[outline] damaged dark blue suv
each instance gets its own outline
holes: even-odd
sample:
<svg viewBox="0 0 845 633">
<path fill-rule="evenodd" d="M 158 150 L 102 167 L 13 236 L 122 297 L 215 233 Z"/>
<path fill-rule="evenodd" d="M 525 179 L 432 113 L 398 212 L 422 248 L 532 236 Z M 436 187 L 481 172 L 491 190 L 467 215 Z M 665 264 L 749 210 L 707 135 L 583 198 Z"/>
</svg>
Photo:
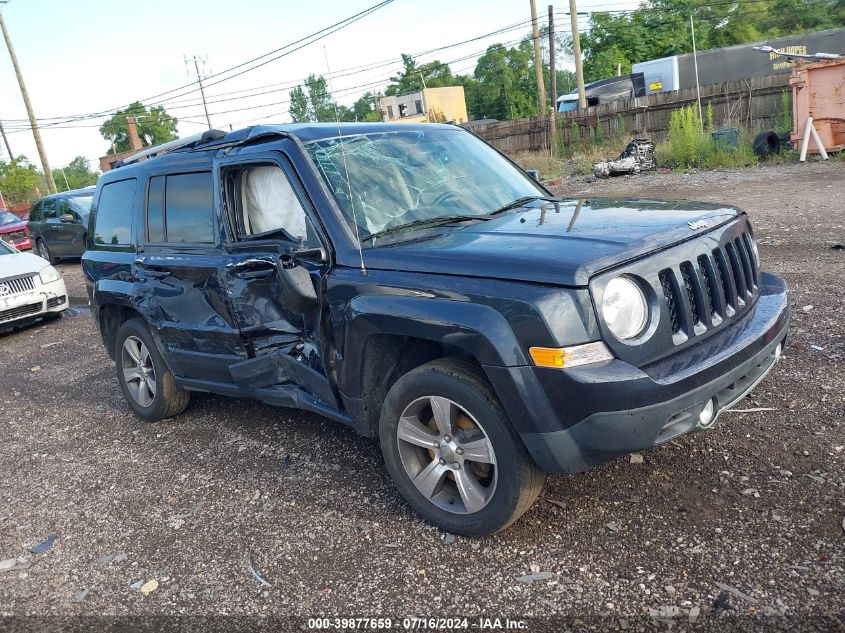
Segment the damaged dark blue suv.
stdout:
<svg viewBox="0 0 845 633">
<path fill-rule="evenodd" d="M 403 497 L 426 519 L 450 532 L 476 536 L 502 529 L 527 510 L 540 492 L 546 472 L 579 472 L 627 452 L 651 447 L 688 432 L 710 428 L 720 413 L 746 395 L 774 365 L 783 348 L 789 317 L 786 283 L 762 271 L 753 233 L 746 214 L 730 206 L 648 200 L 558 199 L 486 143 L 460 128 L 431 124 L 315 124 L 254 127 L 226 134 L 215 131 L 141 152 L 101 177 L 96 189 L 83 264 L 95 317 L 127 402 L 142 419 L 153 421 L 182 413 L 192 391 L 212 392 L 317 412 L 380 440 L 386 466 Z"/>
</svg>

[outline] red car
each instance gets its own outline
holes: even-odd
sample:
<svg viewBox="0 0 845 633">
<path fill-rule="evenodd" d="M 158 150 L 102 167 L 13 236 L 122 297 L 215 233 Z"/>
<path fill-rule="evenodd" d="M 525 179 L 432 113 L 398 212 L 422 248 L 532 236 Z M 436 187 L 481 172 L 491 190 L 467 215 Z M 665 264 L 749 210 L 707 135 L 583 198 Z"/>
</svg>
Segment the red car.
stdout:
<svg viewBox="0 0 845 633">
<path fill-rule="evenodd" d="M 0 210 L 0 239 L 11 245 L 20 251 L 30 250 L 32 246 L 26 220 L 22 220 L 17 216 L 7 211 Z"/>
</svg>

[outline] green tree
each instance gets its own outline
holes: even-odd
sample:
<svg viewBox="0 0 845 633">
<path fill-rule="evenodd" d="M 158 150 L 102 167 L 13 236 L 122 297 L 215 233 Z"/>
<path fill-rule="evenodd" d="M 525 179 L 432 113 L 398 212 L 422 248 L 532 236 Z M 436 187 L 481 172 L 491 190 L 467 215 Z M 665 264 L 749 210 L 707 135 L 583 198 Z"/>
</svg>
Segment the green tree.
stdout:
<svg viewBox="0 0 845 633">
<path fill-rule="evenodd" d="M 384 93 L 390 96 L 420 91 L 424 88 L 446 87 L 456 85 L 456 80 L 451 71 L 449 65 L 437 60 L 419 65 L 410 54 L 401 54 L 403 69 L 400 73 L 390 78 L 390 83 Z"/>
<path fill-rule="evenodd" d="M 366 92 L 357 100 L 353 103 L 350 113 L 353 121 L 368 122 L 376 122 L 381 121 L 381 115 L 378 109 L 378 100 L 381 95 L 374 93 Z"/>
<path fill-rule="evenodd" d="M 310 122 L 308 106 L 308 98 L 302 86 L 297 86 L 290 91 L 290 100 L 289 113 L 294 123 Z"/>
<path fill-rule="evenodd" d="M 322 76 L 311 74 L 304 80 L 304 86 L 298 86 L 291 90 L 289 112 L 294 123 L 311 122 L 328 122 L 335 121 L 336 117 L 335 104 L 328 89 L 326 79 Z"/>
<path fill-rule="evenodd" d="M 59 191 L 78 189 L 96 184 L 99 174 L 91 169 L 89 161 L 84 156 L 78 156 L 71 161 L 67 166 L 62 169 L 54 169 L 52 170 L 55 183 Z"/>
<path fill-rule="evenodd" d="M 38 188 L 41 181 L 41 174 L 28 160 L 25 156 L 21 155 L 7 162 L 0 160 L 0 189 L 3 193 L 6 204 L 10 206 L 29 203 L 35 200 L 39 196 Z"/>
<path fill-rule="evenodd" d="M 537 94 L 536 81 L 533 69 L 533 53 L 530 39 L 525 39 L 517 46 L 510 49 L 501 44 L 491 45 L 479 59 L 474 72 L 475 79 L 478 83 L 477 89 L 473 90 L 474 102 L 471 109 L 475 118 L 515 119 L 537 115 Z"/>
<path fill-rule="evenodd" d="M 178 138 L 177 133 L 177 119 L 169 115 L 162 106 L 154 106 L 147 109 L 141 102 L 135 102 L 125 109 L 118 111 L 99 128 L 101 134 L 111 145 L 106 154 L 118 153 L 130 150 L 129 136 L 126 121 L 126 116 L 133 116 L 136 120 L 138 134 L 144 147 L 158 145 Z"/>
</svg>

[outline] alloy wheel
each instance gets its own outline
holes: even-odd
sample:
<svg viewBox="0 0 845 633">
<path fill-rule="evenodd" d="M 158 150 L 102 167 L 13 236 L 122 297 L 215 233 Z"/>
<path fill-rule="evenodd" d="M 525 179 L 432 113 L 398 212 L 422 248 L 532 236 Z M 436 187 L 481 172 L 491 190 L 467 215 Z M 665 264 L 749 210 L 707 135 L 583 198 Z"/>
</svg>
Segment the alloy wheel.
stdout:
<svg viewBox="0 0 845 633">
<path fill-rule="evenodd" d="M 125 339 L 122 349 L 121 362 L 124 380 L 133 399 L 142 407 L 148 407 L 152 405 L 156 395 L 156 377 L 152 358 L 146 345 L 137 336 L 130 336 Z"/>
<path fill-rule="evenodd" d="M 491 500 L 496 488 L 498 471 L 495 454 L 491 441 L 479 422 L 467 411 L 450 399 L 437 396 L 427 396 L 415 400 L 406 407 L 400 417 L 397 429 L 397 438 L 400 459 L 408 477 L 420 493 L 439 508 L 457 514 L 471 514 L 482 510 Z"/>
<path fill-rule="evenodd" d="M 43 240 L 38 240 L 38 246 L 39 256 L 43 259 L 50 261 L 50 256 L 49 251 L 47 246 Z"/>
</svg>

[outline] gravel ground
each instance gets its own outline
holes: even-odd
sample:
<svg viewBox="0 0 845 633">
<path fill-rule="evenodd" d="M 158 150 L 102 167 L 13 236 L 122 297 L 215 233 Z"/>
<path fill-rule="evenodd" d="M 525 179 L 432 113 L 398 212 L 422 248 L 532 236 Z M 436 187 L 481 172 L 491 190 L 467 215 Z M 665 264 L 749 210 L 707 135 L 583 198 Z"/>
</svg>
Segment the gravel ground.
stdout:
<svg viewBox="0 0 845 633">
<path fill-rule="evenodd" d="M 726 413 L 708 433 L 684 437 L 634 459 L 624 458 L 578 476 L 550 476 L 540 501 L 515 525 L 496 536 L 472 540 L 445 534 L 413 516 L 388 481 L 376 443 L 318 416 L 198 393 L 185 415 L 150 426 L 139 422 L 127 409 L 91 318 L 84 312 L 0 337 L 0 474 L 0 560 L 15 558 L 55 534 L 53 546 L 0 575 L 0 615 L 52 616 L 65 625 L 91 622 L 74 616 L 387 616 L 468 616 L 471 628 L 478 616 L 528 618 L 528 630 L 690 628 L 689 621 L 720 627 L 830 630 L 845 627 L 845 400 L 844 251 L 830 248 L 845 241 L 845 162 L 684 175 L 659 173 L 592 183 L 583 178 L 564 182 L 561 193 L 682 197 L 734 202 L 749 211 L 755 224 L 765 268 L 788 279 L 796 312 L 784 360 L 739 408 L 766 411 Z M 72 296 L 85 296 L 78 263 L 61 264 Z M 47 620 L 14 619 L 8 622 L 25 628 Z M 277 626 L 299 628 L 305 620 L 278 620 Z"/>
</svg>

